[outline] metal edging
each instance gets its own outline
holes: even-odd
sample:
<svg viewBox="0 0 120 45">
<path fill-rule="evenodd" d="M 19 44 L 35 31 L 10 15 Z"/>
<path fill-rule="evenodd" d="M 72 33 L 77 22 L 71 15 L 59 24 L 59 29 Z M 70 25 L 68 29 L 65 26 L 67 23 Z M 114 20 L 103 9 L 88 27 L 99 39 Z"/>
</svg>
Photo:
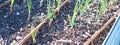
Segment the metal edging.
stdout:
<svg viewBox="0 0 120 45">
<path fill-rule="evenodd" d="M 115 21 L 115 22 L 110 30 L 110 31 L 102 44 L 102 45 L 106 45 L 106 41 L 107 42 L 109 38 L 112 33 L 113 30 L 114 32 L 113 28 L 114 29 L 117 23 L 120 19 L 120 16 L 118 16 Z"/>
</svg>

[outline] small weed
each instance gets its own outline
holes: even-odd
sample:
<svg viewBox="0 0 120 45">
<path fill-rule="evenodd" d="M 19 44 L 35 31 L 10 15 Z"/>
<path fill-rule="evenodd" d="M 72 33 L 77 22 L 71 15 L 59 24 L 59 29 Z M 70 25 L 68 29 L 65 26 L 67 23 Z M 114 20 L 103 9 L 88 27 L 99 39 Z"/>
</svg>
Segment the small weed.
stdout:
<svg viewBox="0 0 120 45">
<path fill-rule="evenodd" d="M 28 0 L 27 4 L 28 8 L 28 21 L 30 18 L 30 13 L 32 5 L 32 4 L 31 0 Z"/>
<path fill-rule="evenodd" d="M 33 42 L 36 42 L 36 38 L 35 40 L 37 32 L 36 30 L 34 33 L 32 33 L 32 38 Z M 34 27 L 32 26 L 31 25 L 30 31 L 31 33 L 33 31 Z"/>
</svg>

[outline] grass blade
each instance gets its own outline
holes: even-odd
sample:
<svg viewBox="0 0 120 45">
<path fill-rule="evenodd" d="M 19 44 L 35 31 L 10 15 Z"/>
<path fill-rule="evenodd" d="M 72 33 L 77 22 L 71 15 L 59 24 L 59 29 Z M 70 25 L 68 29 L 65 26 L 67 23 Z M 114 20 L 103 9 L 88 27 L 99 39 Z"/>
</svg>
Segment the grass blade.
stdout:
<svg viewBox="0 0 120 45">
<path fill-rule="evenodd" d="M 54 13 L 54 7 L 55 9 L 54 3 L 51 7 L 50 2 L 46 5 L 49 5 L 47 7 L 48 11 L 47 9 L 48 13 L 48 17 L 49 19 L 53 19 L 55 14 Z M 52 8 L 52 9 L 51 10 L 51 8 Z"/>
<path fill-rule="evenodd" d="M 61 4 L 61 0 L 56 0 L 57 2 L 57 7 L 60 7 Z"/>
<path fill-rule="evenodd" d="M 36 41 L 35 37 L 36 38 L 37 31 L 36 30 L 33 34 L 32 32 L 32 39 L 34 43 Z M 31 26 L 30 31 L 31 33 L 34 28 L 33 26 L 32 26 Z"/>
<path fill-rule="evenodd" d="M 77 0 L 74 10 L 72 18 L 70 22 L 71 27 L 75 26 L 74 25 L 76 16 L 79 10 L 78 11 L 79 7 L 79 1 Z"/>
<path fill-rule="evenodd" d="M 105 13 L 108 7 L 108 6 L 107 2 L 108 4 L 107 0 L 102 0 L 102 3 L 101 3 L 98 15 L 98 19 L 100 19 L 101 18 L 103 13 Z"/>
<path fill-rule="evenodd" d="M 13 5 L 15 1 L 16 0 L 11 0 L 11 6 L 13 6 Z"/>
<path fill-rule="evenodd" d="M 28 21 L 30 18 L 30 13 L 32 5 L 32 4 L 31 0 L 30 0 L 27 2 L 28 10 Z"/>
</svg>

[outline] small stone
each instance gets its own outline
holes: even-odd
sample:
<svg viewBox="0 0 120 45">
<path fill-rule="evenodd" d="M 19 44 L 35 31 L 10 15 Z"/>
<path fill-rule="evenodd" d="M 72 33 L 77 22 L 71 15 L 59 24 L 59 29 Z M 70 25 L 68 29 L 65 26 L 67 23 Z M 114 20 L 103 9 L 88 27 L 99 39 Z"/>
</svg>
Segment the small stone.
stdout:
<svg viewBox="0 0 120 45">
<path fill-rule="evenodd" d="M 47 44 L 42 44 L 45 45 Z"/>
<path fill-rule="evenodd" d="M 38 17 L 42 20 L 47 16 L 42 12 L 40 17 Z"/>
<path fill-rule="evenodd" d="M 28 24 L 27 26 L 30 27 L 32 25 Z"/>
<path fill-rule="evenodd" d="M 86 32 L 85 33 L 86 35 L 91 36 L 92 36 L 90 33 Z"/>
<path fill-rule="evenodd" d="M 119 5 L 117 5 L 116 8 L 119 8 Z"/>
<path fill-rule="evenodd" d="M 15 28 L 11 27 L 9 27 L 13 30 L 15 30 Z"/>
<path fill-rule="evenodd" d="M 84 20 L 83 16 L 82 18 L 81 16 L 80 20 Z"/>
<path fill-rule="evenodd" d="M 20 15 L 19 11 L 18 13 L 17 11 L 16 15 Z"/>
<path fill-rule="evenodd" d="M 39 6 L 42 7 L 43 5 L 43 0 L 41 0 Z"/>
<path fill-rule="evenodd" d="M 43 2 L 43 0 L 39 1 L 42 2 Z"/>
<path fill-rule="evenodd" d="M 43 45 L 39 43 L 38 43 L 35 45 Z"/>
<path fill-rule="evenodd" d="M 92 13 L 93 16 L 96 14 Z"/>
<path fill-rule="evenodd" d="M 68 28 L 66 25 L 63 30 L 65 31 L 69 29 Z"/>
<path fill-rule="evenodd" d="M 89 37 L 88 36 L 84 34 L 82 36 L 85 38 Z"/>
<path fill-rule="evenodd" d="M 21 36 L 16 36 L 17 41 L 18 40 L 22 38 Z"/>
<path fill-rule="evenodd" d="M 2 44 L 5 44 L 4 40 L 3 42 L 2 40 Z"/>
<path fill-rule="evenodd" d="M 23 28 L 20 28 L 20 31 L 23 31 Z"/>
<path fill-rule="evenodd" d="M 7 18 L 6 14 L 5 16 L 4 14 L 4 18 Z"/>
<path fill-rule="evenodd" d="M 79 16 L 77 16 L 76 21 L 80 21 L 81 19 L 81 17 Z"/>
<path fill-rule="evenodd" d="M 20 34 L 20 32 L 16 32 L 19 34 Z"/>
<path fill-rule="evenodd" d="M 0 38 L 0 41 L 3 41 L 3 38 Z"/>
<path fill-rule="evenodd" d="M 67 21 L 66 20 L 62 20 L 64 21 L 64 26 L 67 25 Z"/>
<path fill-rule="evenodd" d="M 42 11 L 41 15 L 44 16 L 44 13 Z"/>
<path fill-rule="evenodd" d="M 49 42 L 48 40 L 47 44 L 51 43 Z"/>
</svg>

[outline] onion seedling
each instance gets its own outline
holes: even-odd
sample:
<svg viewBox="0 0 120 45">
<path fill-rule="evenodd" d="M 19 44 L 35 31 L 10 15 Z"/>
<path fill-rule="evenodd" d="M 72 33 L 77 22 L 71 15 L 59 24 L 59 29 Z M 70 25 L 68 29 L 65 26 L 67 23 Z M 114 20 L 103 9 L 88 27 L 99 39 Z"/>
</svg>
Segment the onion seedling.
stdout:
<svg viewBox="0 0 120 45">
<path fill-rule="evenodd" d="M 15 1 L 16 0 L 9 0 L 11 1 L 10 8 L 10 12 L 12 12 L 12 8 Z"/>
<path fill-rule="evenodd" d="M 61 4 L 61 0 L 56 0 L 57 2 L 57 7 L 60 7 Z"/>
<path fill-rule="evenodd" d="M 48 5 L 47 8 L 48 13 L 47 14 L 49 19 L 53 19 L 55 14 L 54 11 L 54 5 L 53 5 L 51 10 L 50 2 L 46 5 Z"/>
<path fill-rule="evenodd" d="M 70 22 L 71 27 L 73 27 L 75 22 L 76 16 L 79 10 L 78 11 L 79 7 L 79 3 L 80 4 L 78 0 L 77 1 L 77 2 L 74 8 L 74 10 L 72 18 L 70 21 Z"/>
<path fill-rule="evenodd" d="M 102 16 L 102 14 L 106 12 L 108 6 L 107 1 L 108 0 L 102 0 L 102 2 L 100 6 L 98 17 L 99 20 Z"/>
<path fill-rule="evenodd" d="M 115 0 L 110 0 L 110 3 L 113 4 Z"/>
<path fill-rule="evenodd" d="M 30 18 L 30 13 L 32 5 L 32 4 L 31 0 L 28 0 L 27 4 L 28 8 L 28 21 Z"/>
<path fill-rule="evenodd" d="M 32 38 L 33 42 L 36 42 L 36 38 L 35 40 L 37 33 L 37 31 L 36 31 L 32 33 Z M 32 32 L 34 28 L 33 25 L 32 27 L 31 25 L 30 32 Z"/>
<path fill-rule="evenodd" d="M 15 45 L 16 41 L 14 39 L 10 45 Z"/>
<path fill-rule="evenodd" d="M 89 0 L 82 0 L 81 4 L 80 5 L 80 14 L 84 13 L 91 5 L 90 6 Z M 85 2 L 85 6 L 84 4 Z"/>
<path fill-rule="evenodd" d="M 89 4 L 89 0 L 85 0 L 85 4 L 86 10 L 88 8 Z"/>
<path fill-rule="evenodd" d="M 85 8 L 83 4 L 84 4 L 84 0 L 82 0 L 81 4 L 80 5 L 80 12 L 79 10 L 80 14 L 81 14 L 85 12 Z"/>
<path fill-rule="evenodd" d="M 47 10 L 48 14 L 47 12 L 48 17 L 50 20 L 49 24 L 48 22 L 49 26 L 50 26 L 52 22 L 54 17 L 55 17 L 54 14 L 55 16 L 54 10 L 55 7 L 53 2 L 53 5 L 51 6 L 50 2 L 47 3 L 48 7 L 47 5 Z"/>
</svg>

